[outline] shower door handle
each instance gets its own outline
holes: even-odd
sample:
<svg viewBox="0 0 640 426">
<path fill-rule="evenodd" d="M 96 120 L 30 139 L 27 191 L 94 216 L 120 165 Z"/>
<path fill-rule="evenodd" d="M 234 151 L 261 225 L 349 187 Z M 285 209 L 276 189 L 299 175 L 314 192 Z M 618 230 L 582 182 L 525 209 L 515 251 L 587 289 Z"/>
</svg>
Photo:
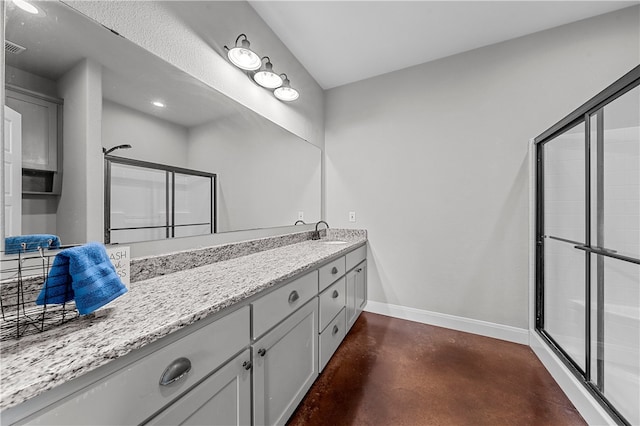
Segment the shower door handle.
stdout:
<svg viewBox="0 0 640 426">
<path fill-rule="evenodd" d="M 640 259 L 635 258 L 618 254 L 615 250 L 611 250 L 602 248 L 595 248 L 583 245 L 575 245 L 574 248 L 594 254 L 617 259 L 633 263 L 640 265 Z"/>
</svg>

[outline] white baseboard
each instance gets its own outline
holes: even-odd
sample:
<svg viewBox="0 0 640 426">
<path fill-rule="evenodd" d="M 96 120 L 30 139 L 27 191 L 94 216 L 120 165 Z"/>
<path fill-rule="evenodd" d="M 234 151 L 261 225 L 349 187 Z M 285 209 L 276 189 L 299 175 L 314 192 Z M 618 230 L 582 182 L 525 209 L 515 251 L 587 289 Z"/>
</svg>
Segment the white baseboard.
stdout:
<svg viewBox="0 0 640 426">
<path fill-rule="evenodd" d="M 368 300 L 365 311 L 412 321 L 456 330 L 504 340 L 525 345 L 529 345 L 529 331 L 525 329 L 456 316 L 407 307 Z"/>
<path fill-rule="evenodd" d="M 585 420 L 590 425 L 615 425 L 616 423 L 571 372 L 553 352 L 552 350 L 535 331 L 530 330 L 530 346 L 544 366 Z"/>
</svg>

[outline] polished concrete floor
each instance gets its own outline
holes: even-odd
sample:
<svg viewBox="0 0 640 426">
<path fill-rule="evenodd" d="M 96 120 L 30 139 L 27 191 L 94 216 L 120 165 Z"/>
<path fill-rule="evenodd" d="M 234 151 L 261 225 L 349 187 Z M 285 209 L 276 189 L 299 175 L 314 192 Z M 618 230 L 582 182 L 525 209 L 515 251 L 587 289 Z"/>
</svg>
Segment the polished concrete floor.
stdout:
<svg viewBox="0 0 640 426">
<path fill-rule="evenodd" d="M 545 369 L 529 347 L 499 340 L 369 313 L 363 313 L 289 421 L 290 425 L 550 425 L 586 425 L 582 418 Z"/>
</svg>

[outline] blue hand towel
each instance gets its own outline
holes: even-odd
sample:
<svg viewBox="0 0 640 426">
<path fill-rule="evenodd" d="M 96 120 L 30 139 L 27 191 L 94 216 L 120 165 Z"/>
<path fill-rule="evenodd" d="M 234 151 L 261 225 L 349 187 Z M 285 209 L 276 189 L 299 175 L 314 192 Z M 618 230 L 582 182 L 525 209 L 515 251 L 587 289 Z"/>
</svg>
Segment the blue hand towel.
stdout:
<svg viewBox="0 0 640 426">
<path fill-rule="evenodd" d="M 38 247 L 42 247 L 44 249 L 59 249 L 61 243 L 58 236 L 50 234 L 29 234 L 31 235 L 11 236 L 5 238 L 5 254 L 16 254 L 22 252 L 33 252 L 38 251 Z M 24 250 L 23 248 L 23 244 L 25 244 Z"/>
<path fill-rule="evenodd" d="M 62 303 L 74 299 L 79 313 L 84 315 L 92 312 L 112 301 L 127 291 L 110 260 L 103 245 L 99 243 L 91 243 L 63 250 L 57 254 L 46 282 L 36 302 L 37 304 Z"/>
</svg>

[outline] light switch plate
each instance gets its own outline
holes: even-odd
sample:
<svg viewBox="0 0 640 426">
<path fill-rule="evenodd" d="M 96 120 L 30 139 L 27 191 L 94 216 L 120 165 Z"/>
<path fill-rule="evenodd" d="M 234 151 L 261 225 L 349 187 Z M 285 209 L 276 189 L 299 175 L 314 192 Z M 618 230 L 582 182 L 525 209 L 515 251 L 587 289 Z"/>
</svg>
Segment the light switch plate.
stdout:
<svg viewBox="0 0 640 426">
<path fill-rule="evenodd" d="M 350 212 L 349 213 L 349 222 L 356 222 L 356 212 L 352 211 Z"/>
<path fill-rule="evenodd" d="M 304 220 L 304 212 L 302 211 L 298 211 L 298 220 Z"/>
</svg>

